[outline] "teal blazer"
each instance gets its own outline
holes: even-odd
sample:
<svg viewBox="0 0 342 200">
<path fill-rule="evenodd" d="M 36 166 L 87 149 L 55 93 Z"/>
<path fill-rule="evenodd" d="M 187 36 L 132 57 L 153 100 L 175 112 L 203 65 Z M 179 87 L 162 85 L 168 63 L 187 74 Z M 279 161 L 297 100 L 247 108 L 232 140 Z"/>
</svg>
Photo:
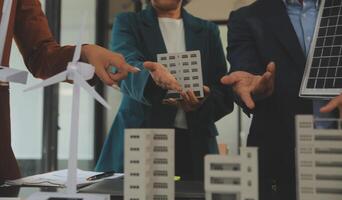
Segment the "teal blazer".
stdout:
<svg viewBox="0 0 342 200">
<path fill-rule="evenodd" d="M 140 73 L 128 75 L 127 79 L 123 80 L 120 85 L 123 93 L 123 98 L 120 107 L 109 134 L 106 140 L 96 167 L 96 171 L 107 171 L 114 170 L 118 172 L 123 172 L 124 129 L 129 128 L 173 128 L 174 121 L 177 109 L 171 106 L 164 105 L 161 103 L 166 91 L 156 85 L 150 76 L 149 72 L 143 68 L 143 61 L 157 61 L 157 54 L 166 53 L 166 49 L 159 26 L 158 20 L 155 12 L 152 6 L 138 13 L 124 13 L 117 16 L 113 27 L 112 36 L 111 49 L 116 52 L 120 53 L 124 56 L 128 63 L 141 69 Z M 182 10 L 182 17 L 184 22 L 186 46 L 186 51 L 196 50 L 200 50 L 201 55 L 203 78 L 204 84 L 210 87 L 211 93 L 202 106 L 197 110 L 186 114 L 189 129 L 191 133 L 193 144 L 189 149 L 195 155 L 207 148 L 209 149 L 206 153 L 218 153 L 217 147 L 216 136 L 218 133 L 214 123 L 221 118 L 229 113 L 233 110 L 233 99 L 230 90 L 220 84 L 220 78 L 227 73 L 226 63 L 218 28 L 215 24 L 197 18 Z"/>
</svg>

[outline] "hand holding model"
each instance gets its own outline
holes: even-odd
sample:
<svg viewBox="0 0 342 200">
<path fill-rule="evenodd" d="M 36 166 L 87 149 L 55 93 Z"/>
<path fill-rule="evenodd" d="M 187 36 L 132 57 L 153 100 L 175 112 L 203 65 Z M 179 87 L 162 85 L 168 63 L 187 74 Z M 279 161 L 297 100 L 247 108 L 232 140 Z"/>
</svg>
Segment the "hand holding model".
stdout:
<svg viewBox="0 0 342 200">
<path fill-rule="evenodd" d="M 84 45 L 82 47 L 81 60 L 90 64 L 94 66 L 96 75 L 107 85 L 111 86 L 114 85 L 118 85 L 119 81 L 125 79 L 129 72 L 135 73 L 141 70 L 130 65 L 126 63 L 125 58 L 121 54 L 115 53 L 104 48 L 96 45 Z M 117 69 L 115 73 L 108 72 L 108 68 L 113 66 Z"/>
<path fill-rule="evenodd" d="M 144 67 L 150 71 L 151 76 L 155 82 L 158 86 L 164 89 L 170 90 L 174 90 L 180 92 L 182 91 L 182 89 L 180 85 L 177 81 L 175 77 L 168 71 L 166 67 L 165 67 L 161 64 L 154 62 L 145 62 L 144 65 Z"/>
<path fill-rule="evenodd" d="M 194 111 L 198 109 L 203 104 L 206 99 L 210 94 L 210 88 L 206 86 L 203 87 L 204 94 L 204 98 L 197 98 L 192 90 L 189 90 L 185 92 L 181 92 L 182 100 L 178 100 L 170 98 L 171 99 L 165 99 L 163 102 L 163 104 L 168 105 L 179 107 L 183 109 L 186 112 Z"/>
</svg>

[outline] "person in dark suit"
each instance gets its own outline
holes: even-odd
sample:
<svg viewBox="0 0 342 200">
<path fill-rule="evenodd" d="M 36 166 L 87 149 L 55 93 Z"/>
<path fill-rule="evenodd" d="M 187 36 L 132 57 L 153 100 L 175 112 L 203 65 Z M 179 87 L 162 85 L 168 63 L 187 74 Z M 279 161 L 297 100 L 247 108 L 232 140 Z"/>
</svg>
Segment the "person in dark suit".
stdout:
<svg viewBox="0 0 342 200">
<path fill-rule="evenodd" d="M 8 27 L 3 51 L 2 60 L 0 60 L 0 65 L 7 67 L 9 63 L 12 41 L 14 39 L 22 55 L 28 70 L 36 77 L 43 78 L 47 78 L 65 70 L 68 64 L 72 59 L 75 47 L 73 46 L 61 46 L 55 41 L 49 28 L 47 19 L 42 10 L 41 5 L 39 0 L 13 0 L 10 13 Z M 119 81 L 127 76 L 128 72 L 137 72 L 137 69 L 127 64 L 121 55 L 115 53 L 96 45 L 82 45 L 81 61 L 89 63 L 95 66 L 97 77 L 108 85 L 116 85 Z M 11 140 L 9 86 L 9 82 L 0 81 L 0 185 L 6 180 L 10 180 L 20 178 L 20 171 L 11 146 Z M 111 65 L 117 66 L 118 70 L 116 74 L 108 73 L 107 68 Z M 0 0 L 0 10 L 6 5 L 4 0 Z M 0 13 L 0 20 L 4 19 L 4 13 Z"/>
<path fill-rule="evenodd" d="M 257 146 L 259 150 L 259 163 L 260 199 L 265 200 L 275 199 L 296 200 L 295 167 L 295 116 L 299 114 L 311 114 L 320 115 L 319 109 L 324 102 L 310 100 L 299 97 L 299 91 L 303 76 L 307 55 L 309 51 L 318 13 L 319 0 L 258 0 L 252 4 L 231 13 L 228 23 L 228 59 L 232 67 L 232 73 L 222 78 L 222 83 L 233 86 L 236 101 L 248 115 L 253 115 L 250 131 L 247 142 L 249 146 Z M 329 116 L 334 115 L 329 112 Z"/>
<path fill-rule="evenodd" d="M 191 15 L 182 7 L 186 1 L 178 0 L 152 0 L 150 5 L 140 13 L 124 13 L 117 16 L 114 24 L 111 48 L 114 51 L 122 53 L 129 64 L 140 67 L 142 70 L 139 74 L 129 75 L 127 79 L 121 83 L 121 89 L 124 94 L 119 111 L 106 141 L 96 168 L 99 171 L 105 171 L 114 170 L 118 172 L 123 172 L 123 159 L 124 128 L 175 128 L 175 157 L 176 175 L 184 179 L 198 180 L 203 179 L 204 155 L 211 153 L 218 153 L 216 137 L 218 133 L 214 123 L 233 110 L 233 99 L 231 95 L 220 82 L 220 78 L 227 72 L 227 68 L 218 28 L 215 24 L 202 20 Z M 157 54 L 186 51 L 199 50 L 201 57 L 205 97 L 204 99 L 197 99 L 192 91 L 182 91 L 178 83 L 162 64 L 156 63 Z M 179 102 L 173 99 L 163 100 L 168 90 L 176 90 L 180 92 L 184 100 Z"/>
</svg>

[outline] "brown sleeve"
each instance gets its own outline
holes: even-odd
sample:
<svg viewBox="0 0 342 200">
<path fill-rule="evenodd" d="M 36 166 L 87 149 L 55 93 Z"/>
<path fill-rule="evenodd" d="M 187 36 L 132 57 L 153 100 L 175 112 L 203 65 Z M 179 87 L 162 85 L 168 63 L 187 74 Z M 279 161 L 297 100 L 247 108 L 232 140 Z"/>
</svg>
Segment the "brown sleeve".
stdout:
<svg viewBox="0 0 342 200">
<path fill-rule="evenodd" d="M 62 47 L 55 41 L 49 28 L 47 19 L 42 10 L 39 0 L 18 0 L 14 31 L 14 37 L 18 47 L 24 59 L 26 65 L 32 74 L 36 77 L 42 78 L 44 79 L 54 75 L 62 71 L 66 68 L 68 62 L 72 60 L 74 50 L 74 46 L 64 46 Z"/>
</svg>

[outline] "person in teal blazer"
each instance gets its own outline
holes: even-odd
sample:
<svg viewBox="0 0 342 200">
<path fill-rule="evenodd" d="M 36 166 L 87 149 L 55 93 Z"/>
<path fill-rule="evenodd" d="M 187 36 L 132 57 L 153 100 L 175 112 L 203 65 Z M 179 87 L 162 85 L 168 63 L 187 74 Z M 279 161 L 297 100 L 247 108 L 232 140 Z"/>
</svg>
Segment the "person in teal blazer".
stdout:
<svg viewBox="0 0 342 200">
<path fill-rule="evenodd" d="M 160 81 L 155 81 L 154 72 L 144 68 L 144 62 L 148 61 L 157 62 L 157 54 L 167 53 L 167 51 L 159 25 L 157 12 L 154 3 L 159 3 L 152 0 L 152 4 L 139 13 L 122 13 L 116 17 L 112 34 L 111 50 L 123 54 L 128 63 L 141 69 L 141 73 L 129 74 L 127 79 L 123 80 L 120 84 L 123 96 L 119 110 L 103 148 L 96 167 L 96 171 L 110 171 L 123 172 L 124 152 L 124 129 L 129 128 L 175 128 L 174 123 L 178 108 L 163 102 L 167 89 Z M 199 50 L 201 55 L 203 83 L 211 90 L 205 99 L 201 100 L 199 106 L 186 112 L 187 130 L 176 128 L 175 145 L 175 155 L 176 175 L 182 176 L 182 179 L 197 180 L 203 179 L 204 155 L 218 153 L 216 137 L 218 134 L 215 122 L 231 112 L 234 108 L 232 93 L 230 89 L 220 84 L 220 78 L 227 73 L 227 68 L 218 28 L 215 24 L 193 16 L 180 6 L 179 11 L 184 24 L 184 30 L 185 46 L 187 51 Z M 152 64 L 145 63 L 145 67 Z M 158 63 L 151 63 L 158 67 Z"/>
</svg>

